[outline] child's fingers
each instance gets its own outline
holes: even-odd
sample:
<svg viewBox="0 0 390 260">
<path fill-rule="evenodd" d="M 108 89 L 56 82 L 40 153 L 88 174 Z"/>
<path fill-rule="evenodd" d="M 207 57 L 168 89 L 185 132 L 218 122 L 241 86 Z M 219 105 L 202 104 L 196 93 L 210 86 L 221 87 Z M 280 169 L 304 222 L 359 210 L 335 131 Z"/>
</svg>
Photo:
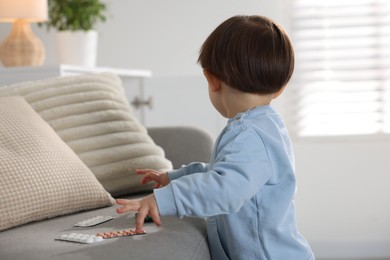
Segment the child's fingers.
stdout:
<svg viewBox="0 0 390 260">
<path fill-rule="evenodd" d="M 117 199 L 115 200 L 117 204 L 122 205 L 126 204 L 129 200 L 125 199 Z"/>
<path fill-rule="evenodd" d="M 154 181 L 158 183 L 160 182 L 160 177 L 154 173 L 152 172 L 148 172 L 150 173 L 146 173 L 141 179 L 140 182 L 141 184 L 145 184 L 149 182 Z"/>
<path fill-rule="evenodd" d="M 151 171 L 150 169 L 136 169 L 135 173 L 136 171 L 136 174 L 145 174 Z"/>
<path fill-rule="evenodd" d="M 144 221 L 146 217 L 148 212 L 147 213 L 147 208 L 141 208 L 138 212 L 136 220 L 136 232 L 139 232 L 143 230 L 142 228 L 143 228 Z"/>
<path fill-rule="evenodd" d="M 122 213 L 134 211 L 138 211 L 140 208 L 140 202 L 136 200 L 128 200 L 118 199 L 116 200 L 117 204 L 118 204 L 122 206 L 121 208 L 117 208 L 116 211 L 116 212 L 120 214 Z"/>
<path fill-rule="evenodd" d="M 147 182 L 151 181 L 150 175 L 149 174 L 145 174 L 145 176 L 144 174 L 140 180 L 140 183 L 143 184 L 147 183 Z"/>
<path fill-rule="evenodd" d="M 147 175 L 144 175 L 140 180 L 140 184 L 145 184 L 153 180 Z"/>
<path fill-rule="evenodd" d="M 149 214 L 152 218 L 154 223 L 158 226 L 162 225 L 161 224 L 160 216 L 157 208 L 152 208 L 149 213 Z"/>
</svg>

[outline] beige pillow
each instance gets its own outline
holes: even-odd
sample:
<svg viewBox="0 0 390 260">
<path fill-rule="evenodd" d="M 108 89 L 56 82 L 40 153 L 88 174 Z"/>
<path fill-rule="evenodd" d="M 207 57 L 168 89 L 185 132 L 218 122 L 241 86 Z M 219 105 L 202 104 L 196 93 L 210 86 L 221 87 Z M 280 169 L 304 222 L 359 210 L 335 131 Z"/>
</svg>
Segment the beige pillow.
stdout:
<svg viewBox="0 0 390 260">
<path fill-rule="evenodd" d="M 78 157 L 58 136 L 53 130 L 30 106 L 22 97 L 2 97 L 0 101 L 0 230 L 7 229 L 18 225 L 79 211 L 111 205 L 114 203 L 113 199 L 104 189 L 92 173 Z"/>
<path fill-rule="evenodd" d="M 150 168 L 164 171 L 172 168 L 171 162 L 165 158 L 164 151 L 154 143 L 147 133 L 146 129 L 132 114 L 131 108 L 127 100 L 119 77 L 110 73 L 101 73 L 99 74 L 88 74 L 76 76 L 55 78 L 39 81 L 23 83 L 0 88 L 0 95 L 21 95 L 73 150 L 91 170 L 107 191 L 116 196 L 152 189 L 153 185 L 139 185 L 139 177 L 135 173 L 136 168 Z"/>
</svg>

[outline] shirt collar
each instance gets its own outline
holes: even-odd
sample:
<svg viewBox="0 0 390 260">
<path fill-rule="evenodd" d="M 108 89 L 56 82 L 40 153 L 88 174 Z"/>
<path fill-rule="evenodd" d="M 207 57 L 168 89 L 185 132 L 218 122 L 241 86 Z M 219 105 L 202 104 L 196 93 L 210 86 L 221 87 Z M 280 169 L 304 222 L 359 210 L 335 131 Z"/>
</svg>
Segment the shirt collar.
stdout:
<svg viewBox="0 0 390 260">
<path fill-rule="evenodd" d="M 261 114 L 264 114 L 270 112 L 274 112 L 273 108 L 269 105 L 264 105 L 266 106 L 257 106 L 253 108 L 247 110 L 243 112 L 238 113 L 233 117 L 228 119 L 228 121 L 229 123 L 233 121 L 239 120 L 242 118 L 248 118 L 255 117 Z"/>
</svg>

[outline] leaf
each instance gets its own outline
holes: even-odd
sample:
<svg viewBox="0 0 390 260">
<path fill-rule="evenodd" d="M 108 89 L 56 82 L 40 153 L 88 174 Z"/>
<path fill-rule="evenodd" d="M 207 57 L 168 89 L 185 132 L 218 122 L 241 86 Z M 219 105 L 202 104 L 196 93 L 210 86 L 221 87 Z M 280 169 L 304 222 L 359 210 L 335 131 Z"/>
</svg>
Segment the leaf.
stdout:
<svg viewBox="0 0 390 260">
<path fill-rule="evenodd" d="M 39 25 L 45 24 L 48 29 L 53 28 L 60 30 L 71 30 L 75 31 L 80 30 L 88 31 L 89 30 L 96 29 L 98 23 L 107 21 L 106 11 L 107 13 L 107 7 L 104 3 L 99 0 L 49 0 L 49 20 L 45 23 L 40 23 Z"/>
</svg>

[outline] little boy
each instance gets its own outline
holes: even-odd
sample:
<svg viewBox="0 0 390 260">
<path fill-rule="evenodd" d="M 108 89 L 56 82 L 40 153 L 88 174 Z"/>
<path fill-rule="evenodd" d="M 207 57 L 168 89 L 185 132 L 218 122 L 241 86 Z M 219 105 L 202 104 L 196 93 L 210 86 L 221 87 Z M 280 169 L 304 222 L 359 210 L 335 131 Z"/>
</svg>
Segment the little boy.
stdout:
<svg viewBox="0 0 390 260">
<path fill-rule="evenodd" d="M 145 216 L 149 214 L 157 225 L 161 225 L 160 216 L 173 215 L 180 217 L 186 216 L 207 217 L 208 240 L 212 258 L 217 260 L 232 259 L 252 260 L 257 259 L 280 260 L 313 260 L 314 256 L 307 242 L 297 230 L 295 215 L 294 197 L 296 186 L 294 172 L 294 156 L 288 132 L 281 118 L 270 106 L 270 102 L 281 94 L 293 73 L 294 63 L 294 52 L 288 36 L 281 26 L 268 18 L 260 16 L 236 16 L 227 20 L 217 27 L 205 41 L 200 52 L 199 60 L 207 80 L 210 100 L 217 111 L 228 119 L 228 123 L 217 139 L 211 160 L 208 164 L 200 163 L 192 163 L 179 169 L 164 173 L 151 170 L 138 170 L 138 174 L 144 174 L 141 183 L 153 181 L 157 183 L 154 193 L 139 201 L 118 199 L 117 203 L 122 206 L 116 212 L 138 211 L 136 230 L 142 229 Z"/>
</svg>

